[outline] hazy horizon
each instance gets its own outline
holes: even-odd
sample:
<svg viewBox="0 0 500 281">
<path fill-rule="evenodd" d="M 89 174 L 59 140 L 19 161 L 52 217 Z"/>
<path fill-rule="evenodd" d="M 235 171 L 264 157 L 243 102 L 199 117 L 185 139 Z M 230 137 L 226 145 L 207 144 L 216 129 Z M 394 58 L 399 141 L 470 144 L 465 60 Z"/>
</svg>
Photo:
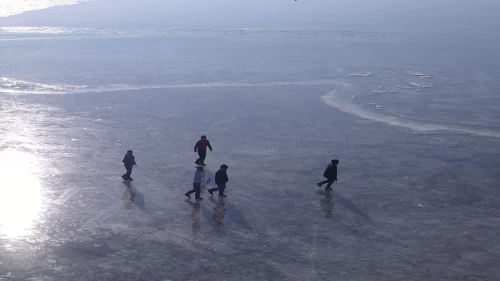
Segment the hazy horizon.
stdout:
<svg viewBox="0 0 500 281">
<path fill-rule="evenodd" d="M 81 0 L 55 0 L 35 1 L 25 0 L 0 3 L 0 26 L 68 26 L 91 27 L 146 27 L 150 28 L 193 27 L 200 28 L 229 27 L 240 28 L 244 27 L 283 28 L 291 27 L 316 28 L 335 26 L 351 26 L 371 28 L 400 29 L 420 31 L 441 30 L 496 30 L 500 25 L 495 17 L 500 11 L 499 1 L 485 0 L 471 2 L 448 0 L 434 1 L 406 2 L 390 0 L 373 1 L 361 0 L 346 2 L 319 0 L 313 1 L 277 1 L 271 2 L 261 0 L 237 3 L 228 0 L 202 1 L 197 0 L 185 1 L 166 1 L 150 0 L 140 1 L 97 0 L 93 1 Z"/>
</svg>

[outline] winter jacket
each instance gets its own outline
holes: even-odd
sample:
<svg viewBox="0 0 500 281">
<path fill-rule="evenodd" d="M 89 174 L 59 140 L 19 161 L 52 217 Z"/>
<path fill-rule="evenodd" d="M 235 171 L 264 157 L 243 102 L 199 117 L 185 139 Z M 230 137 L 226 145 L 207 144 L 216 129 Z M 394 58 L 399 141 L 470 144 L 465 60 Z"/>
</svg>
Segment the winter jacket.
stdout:
<svg viewBox="0 0 500 281">
<path fill-rule="evenodd" d="M 129 155 L 127 153 L 122 161 L 123 162 L 125 167 L 131 167 L 135 165 L 137 165 L 135 159 L 134 155 Z"/>
<path fill-rule="evenodd" d="M 229 181 L 228 176 L 226 171 L 222 170 L 218 170 L 215 175 L 215 182 L 217 185 L 227 183 Z"/>
<path fill-rule="evenodd" d="M 337 166 L 335 165 L 329 164 L 325 170 L 323 176 L 328 179 L 337 179 Z"/>
<path fill-rule="evenodd" d="M 206 151 L 207 147 L 212 151 L 212 148 L 210 142 L 207 140 L 199 140 L 195 145 L 194 150 L 195 152 L 199 150 L 204 151 Z"/>
<path fill-rule="evenodd" d="M 193 183 L 197 184 L 201 184 L 202 180 L 203 171 L 196 169 L 195 173 L 194 174 Z"/>
</svg>

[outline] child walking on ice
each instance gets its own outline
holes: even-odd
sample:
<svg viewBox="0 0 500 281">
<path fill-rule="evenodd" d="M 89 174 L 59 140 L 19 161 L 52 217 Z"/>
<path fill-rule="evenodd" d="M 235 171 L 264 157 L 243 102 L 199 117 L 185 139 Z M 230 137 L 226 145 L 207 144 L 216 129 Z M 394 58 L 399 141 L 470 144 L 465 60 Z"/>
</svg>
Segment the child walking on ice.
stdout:
<svg viewBox="0 0 500 281">
<path fill-rule="evenodd" d="M 191 194 L 194 193 L 195 193 L 195 199 L 199 200 L 203 200 L 204 199 L 200 197 L 201 189 L 201 184 L 203 179 L 205 175 L 204 176 L 205 173 L 203 167 L 196 167 L 193 180 L 193 189 L 189 191 L 184 195 L 191 199 Z"/>
<path fill-rule="evenodd" d="M 327 180 L 317 183 L 318 187 L 320 187 L 321 188 L 323 184 L 328 183 L 326 189 L 331 189 L 331 185 L 336 181 L 337 181 L 337 167 L 339 163 L 339 160 L 335 159 L 331 161 L 331 163 L 326 168 L 323 174 L 324 177 L 328 179 Z"/>
<path fill-rule="evenodd" d="M 125 180 L 128 180 L 133 181 L 133 177 L 132 179 L 131 177 L 133 166 L 137 166 L 134 155 L 132 150 L 128 150 L 123 160 L 121 161 L 123 162 L 126 169 L 126 173 L 121 177 Z"/>
<path fill-rule="evenodd" d="M 210 143 L 207 139 L 205 135 L 202 135 L 200 140 L 195 144 L 194 151 L 197 152 L 198 152 L 199 157 L 195 162 L 195 164 L 203 166 L 205 166 L 204 159 L 205 161 L 207 150 L 207 146 L 212 152 L 212 148 Z"/>
<path fill-rule="evenodd" d="M 226 183 L 229 181 L 227 173 L 228 166 L 224 164 L 222 165 L 221 165 L 219 170 L 216 172 L 215 177 L 215 182 L 217 186 L 217 188 L 213 188 L 208 190 L 211 196 L 212 194 L 213 196 L 213 192 L 218 191 L 220 197 L 224 197 L 228 196 L 224 193 L 226 187 Z"/>
</svg>

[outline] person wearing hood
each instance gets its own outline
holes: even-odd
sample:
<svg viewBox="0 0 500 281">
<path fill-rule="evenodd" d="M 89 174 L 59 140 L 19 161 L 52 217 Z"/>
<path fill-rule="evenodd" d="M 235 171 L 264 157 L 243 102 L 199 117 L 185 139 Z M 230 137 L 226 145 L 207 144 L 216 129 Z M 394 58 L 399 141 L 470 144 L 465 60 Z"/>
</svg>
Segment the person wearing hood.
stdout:
<svg viewBox="0 0 500 281">
<path fill-rule="evenodd" d="M 132 167 L 137 165 L 135 159 L 135 157 L 132 150 L 128 150 L 125 156 L 122 161 L 126 170 L 126 173 L 121 177 L 125 180 L 128 180 L 133 181 L 133 178 L 131 178 L 132 170 L 134 168 Z"/>
<path fill-rule="evenodd" d="M 213 188 L 208 190 L 208 191 L 212 196 L 214 191 L 218 191 L 220 197 L 224 197 L 228 196 L 224 194 L 225 189 L 226 187 L 226 183 L 229 181 L 227 173 L 228 166 L 224 164 L 220 166 L 220 169 L 216 172 L 215 177 L 215 183 L 217 184 L 217 188 Z"/>
<path fill-rule="evenodd" d="M 320 187 L 321 188 L 323 184 L 327 183 L 326 189 L 331 189 L 331 185 L 336 181 L 338 180 L 337 177 L 337 167 L 339 163 L 339 160 L 335 159 L 330 161 L 332 162 L 326 167 L 326 168 L 323 174 L 323 175 L 326 179 L 327 180 L 317 183 L 318 187 Z"/>
<path fill-rule="evenodd" d="M 191 199 L 191 194 L 194 193 L 195 193 L 195 199 L 198 200 L 202 200 L 204 199 L 200 197 L 201 190 L 201 186 L 202 180 L 204 176 L 204 171 L 203 167 L 196 167 L 193 180 L 193 189 L 189 191 L 184 195 Z"/>
<path fill-rule="evenodd" d="M 212 152 L 212 147 L 210 143 L 205 135 L 202 135 L 199 141 L 198 140 L 194 147 L 194 152 L 197 152 L 199 156 L 199 157 L 195 162 L 195 164 L 203 166 L 205 166 L 204 160 L 206 159 L 207 150 L 207 146 Z"/>
</svg>

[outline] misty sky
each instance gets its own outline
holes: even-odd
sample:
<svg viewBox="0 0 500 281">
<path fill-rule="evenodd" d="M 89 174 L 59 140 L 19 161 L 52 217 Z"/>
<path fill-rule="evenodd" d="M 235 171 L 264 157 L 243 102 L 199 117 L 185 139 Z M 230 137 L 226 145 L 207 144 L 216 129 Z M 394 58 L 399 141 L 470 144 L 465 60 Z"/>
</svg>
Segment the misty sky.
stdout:
<svg viewBox="0 0 500 281">
<path fill-rule="evenodd" d="M 196 27 L 200 28 L 223 27 L 241 28 L 246 27 L 292 27 L 297 28 L 324 27 L 342 25 L 350 25 L 364 27 L 380 27 L 394 29 L 406 28 L 414 30 L 445 29 L 485 29 L 494 30 L 499 27 L 500 1 L 496 0 L 421 0 L 417 1 L 401 0 L 257 0 L 250 1 L 233 0 L 99 0 L 74 6 L 57 7 L 39 11 L 29 12 L 7 18 L 0 19 L 0 25 L 20 25 L 35 26 L 39 25 L 60 26 L 109 27 L 157 27 L 161 28 L 182 27 Z M 19 0 L 25 2 L 44 2 L 41 0 Z M 63 1 L 64 0 L 44 0 L 49 1 Z"/>
</svg>

